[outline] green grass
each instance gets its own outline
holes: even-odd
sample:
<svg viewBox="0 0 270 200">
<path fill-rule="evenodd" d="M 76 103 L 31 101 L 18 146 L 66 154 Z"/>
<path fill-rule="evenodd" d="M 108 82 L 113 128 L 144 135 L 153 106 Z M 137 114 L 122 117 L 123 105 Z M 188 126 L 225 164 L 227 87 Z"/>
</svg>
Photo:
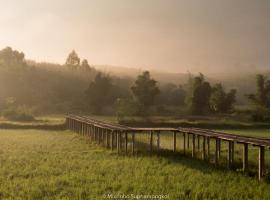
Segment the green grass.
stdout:
<svg viewBox="0 0 270 200">
<path fill-rule="evenodd" d="M 100 147 L 88 142 L 83 138 L 69 131 L 11 130 L 0 130 L 0 199 L 94 199 L 103 199 L 103 194 L 124 194 L 128 195 L 135 194 L 168 194 L 170 199 L 270 199 L 270 185 L 264 181 L 260 182 L 253 177 L 248 177 L 236 172 L 219 169 L 216 169 L 204 162 L 197 160 L 193 160 L 187 157 L 168 154 L 157 156 L 144 155 L 132 157 L 120 155 Z"/>
</svg>

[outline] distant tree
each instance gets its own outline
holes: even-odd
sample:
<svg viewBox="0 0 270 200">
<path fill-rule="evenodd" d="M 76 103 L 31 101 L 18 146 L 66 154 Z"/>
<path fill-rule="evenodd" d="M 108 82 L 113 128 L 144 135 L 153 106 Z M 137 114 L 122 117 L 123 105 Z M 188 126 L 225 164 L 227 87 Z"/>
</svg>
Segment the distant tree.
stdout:
<svg viewBox="0 0 270 200">
<path fill-rule="evenodd" d="M 0 51 L 0 65 L 7 67 L 17 67 L 23 65 L 25 65 L 24 53 L 20 52 L 19 52 L 16 50 L 14 50 L 10 47 L 6 47 Z"/>
<path fill-rule="evenodd" d="M 66 65 L 72 69 L 77 69 L 80 65 L 80 59 L 78 55 L 75 51 L 74 49 L 68 56 L 66 60 Z"/>
<path fill-rule="evenodd" d="M 139 111 L 138 105 L 139 107 L 138 103 L 131 98 L 118 98 L 116 101 L 116 114 L 118 122 L 120 122 L 124 120 L 126 116 L 127 117 L 134 116 L 138 114 L 138 109 Z"/>
<path fill-rule="evenodd" d="M 254 104 L 256 108 L 256 112 L 252 116 L 254 120 L 264 120 L 266 115 L 269 115 L 270 113 L 270 80 L 268 80 L 266 79 L 268 78 L 261 74 L 258 74 L 256 77 L 257 86 L 257 90 L 255 94 L 250 94 L 248 95 L 248 99 Z"/>
<path fill-rule="evenodd" d="M 248 96 L 250 100 L 251 101 L 256 105 L 261 107 L 270 108 L 270 80 L 267 80 L 267 79 L 264 75 L 260 74 L 259 73 L 256 77 L 257 86 L 257 90 L 256 94 L 249 94 Z"/>
<path fill-rule="evenodd" d="M 236 94 L 236 90 L 232 89 L 227 94 L 224 90 L 221 84 L 220 83 L 213 86 L 211 95 L 210 100 L 210 105 L 211 111 L 215 112 L 216 113 L 227 113 L 231 112 L 233 108 L 233 104 L 235 103 Z"/>
<path fill-rule="evenodd" d="M 89 64 L 88 63 L 87 59 L 83 59 L 81 65 L 81 67 L 82 69 L 87 71 L 91 69 Z"/>
<path fill-rule="evenodd" d="M 174 84 L 170 83 L 160 86 L 160 93 L 157 98 L 157 103 L 163 105 L 180 106 L 181 106 L 185 104 L 185 99 L 186 93 L 184 89 L 181 85 L 178 86 Z"/>
<path fill-rule="evenodd" d="M 192 114 L 200 115 L 209 112 L 210 108 L 209 102 L 211 93 L 211 87 L 209 82 L 205 81 L 204 75 L 203 74 L 199 74 L 201 75 L 195 77 L 190 80 L 190 82 L 192 85 L 193 86 L 189 87 L 191 90 L 189 100 L 190 109 Z"/>
<path fill-rule="evenodd" d="M 134 84 L 131 88 L 131 90 L 135 98 L 142 107 L 141 115 L 142 114 L 146 114 L 150 106 L 153 104 L 156 97 L 159 93 L 160 92 L 158 87 L 157 86 L 157 81 L 156 81 L 153 79 L 151 79 L 149 71 L 146 71 L 137 77 L 137 79 Z"/>
<path fill-rule="evenodd" d="M 96 76 L 94 81 L 90 83 L 90 84 L 86 92 L 90 105 L 94 113 L 98 114 L 102 112 L 103 107 L 112 103 L 111 100 L 111 94 L 112 86 L 112 81 L 110 77 L 99 72 Z"/>
</svg>

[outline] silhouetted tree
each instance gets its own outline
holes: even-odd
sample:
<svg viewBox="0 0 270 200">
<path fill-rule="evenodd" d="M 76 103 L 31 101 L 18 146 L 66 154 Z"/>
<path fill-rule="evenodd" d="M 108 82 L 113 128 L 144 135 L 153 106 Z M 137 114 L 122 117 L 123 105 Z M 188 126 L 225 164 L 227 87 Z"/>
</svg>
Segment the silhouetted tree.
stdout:
<svg viewBox="0 0 270 200">
<path fill-rule="evenodd" d="M 213 112 L 220 113 L 227 113 L 231 112 L 233 108 L 233 104 L 235 103 L 236 99 L 236 90 L 232 89 L 227 94 L 224 90 L 221 84 L 220 83 L 213 86 L 211 95 L 210 100 L 210 107 Z"/>
<path fill-rule="evenodd" d="M 16 50 L 14 50 L 10 47 L 6 47 L 0 51 L 0 65 L 4 66 L 5 67 L 17 67 L 23 65 L 25 65 L 24 53 L 20 52 L 19 52 Z"/>
<path fill-rule="evenodd" d="M 90 105 L 94 113 L 98 114 L 102 112 L 104 106 L 112 104 L 112 99 L 110 99 L 111 95 L 112 86 L 112 81 L 110 77 L 99 72 L 96 76 L 94 81 L 91 82 L 86 92 Z"/>
<path fill-rule="evenodd" d="M 87 71 L 91 69 L 89 64 L 88 63 L 87 59 L 83 59 L 81 65 L 81 67 L 82 69 Z"/>
<path fill-rule="evenodd" d="M 66 60 L 66 65 L 72 69 L 77 69 L 80 65 L 80 59 L 78 55 L 75 51 L 74 49 L 68 56 Z"/>
<path fill-rule="evenodd" d="M 190 109 L 192 114 L 204 114 L 208 112 L 210 108 L 209 103 L 211 92 L 211 87 L 209 82 L 205 81 L 204 75 L 202 74 L 201 74 L 198 76 L 193 78 L 192 80 L 191 95 L 192 95 L 190 99 Z"/>
<path fill-rule="evenodd" d="M 131 88 L 131 90 L 135 98 L 141 106 L 142 108 L 142 113 L 140 114 L 146 114 L 149 108 L 154 102 L 155 98 L 159 93 L 160 92 L 157 86 L 157 81 L 156 81 L 153 79 L 151 79 L 150 74 L 147 70 L 137 77 L 137 79 L 134 84 Z"/>
<path fill-rule="evenodd" d="M 270 111 L 270 80 L 267 80 L 267 79 L 264 75 L 260 74 L 259 73 L 256 77 L 257 86 L 257 90 L 255 94 L 249 94 L 248 97 L 250 101 L 254 104 L 256 108 L 256 112 L 254 113 L 253 114 L 253 119 L 257 121 L 263 120 L 265 119 L 265 115 L 269 115 Z"/>
</svg>

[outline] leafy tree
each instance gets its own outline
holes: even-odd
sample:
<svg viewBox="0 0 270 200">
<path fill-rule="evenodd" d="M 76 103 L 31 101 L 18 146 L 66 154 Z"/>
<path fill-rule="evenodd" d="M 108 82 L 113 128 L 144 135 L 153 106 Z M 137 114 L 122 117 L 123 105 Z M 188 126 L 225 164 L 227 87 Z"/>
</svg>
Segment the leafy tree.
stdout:
<svg viewBox="0 0 270 200">
<path fill-rule="evenodd" d="M 199 75 L 199 76 L 192 78 L 192 82 L 190 79 L 190 83 L 192 83 L 192 87 L 190 87 L 191 91 L 190 93 L 191 95 L 189 102 L 190 108 L 192 114 L 204 114 L 208 112 L 209 112 L 210 107 L 209 103 L 211 92 L 211 87 L 209 82 L 205 81 L 204 75 L 202 74 Z"/>
<path fill-rule="evenodd" d="M 87 71 L 91 69 L 89 64 L 88 63 L 87 59 L 83 59 L 82 64 L 81 62 L 81 67 L 82 69 Z"/>
<path fill-rule="evenodd" d="M 177 106 L 183 106 L 185 103 L 185 99 L 186 93 L 184 89 L 181 85 L 179 86 L 178 86 L 174 84 L 170 83 L 168 84 L 162 85 L 160 88 L 160 93 L 157 99 L 157 103 L 162 105 Z"/>
<path fill-rule="evenodd" d="M 257 106 L 264 107 L 270 109 L 270 80 L 267 80 L 267 78 L 261 74 L 258 74 L 256 77 L 257 86 L 257 90 L 256 94 L 249 94 L 248 96 L 251 101 Z"/>
<path fill-rule="evenodd" d="M 213 86 L 211 95 L 210 100 L 210 107 L 213 112 L 220 113 L 227 113 L 231 112 L 233 108 L 233 104 L 235 103 L 236 94 L 236 90 L 232 89 L 227 94 L 224 90 L 221 84 L 220 83 Z"/>
<path fill-rule="evenodd" d="M 256 112 L 254 113 L 253 114 L 253 119 L 257 121 L 258 120 L 260 121 L 265 120 L 265 116 L 270 114 L 270 80 L 268 80 L 266 79 L 268 78 L 261 74 L 258 74 L 256 77 L 257 86 L 257 90 L 255 94 L 250 94 L 248 95 L 248 99 L 254 104 L 256 108 Z"/>
<path fill-rule="evenodd" d="M 136 100 L 141 106 L 142 107 L 141 114 L 146 114 L 150 106 L 153 104 L 156 97 L 159 93 L 160 92 L 157 86 L 157 81 L 156 81 L 153 79 L 151 79 L 149 71 L 146 71 L 137 77 L 137 79 L 134 84 L 131 88 L 131 90 Z"/>
<path fill-rule="evenodd" d="M 109 104 L 112 103 L 111 95 L 112 86 L 112 81 L 110 77 L 99 72 L 96 76 L 94 81 L 90 83 L 90 84 L 86 92 L 90 105 L 90 106 L 93 110 L 94 113 L 98 114 L 102 112 L 103 107 L 104 107 Z"/>
<path fill-rule="evenodd" d="M 124 120 L 126 116 L 127 117 L 134 116 L 139 113 L 138 112 L 139 108 L 137 107 L 139 106 L 138 103 L 131 98 L 118 98 L 116 101 L 116 113 L 118 122 L 120 122 Z"/>
<path fill-rule="evenodd" d="M 16 50 L 14 50 L 10 47 L 6 47 L 0 51 L 0 66 L 11 67 L 15 67 L 25 65 L 24 53 L 20 52 L 19 52 Z"/>
<path fill-rule="evenodd" d="M 72 69 L 77 69 L 80 65 L 80 59 L 78 55 L 75 51 L 74 49 L 68 56 L 66 60 L 66 65 Z"/>
</svg>

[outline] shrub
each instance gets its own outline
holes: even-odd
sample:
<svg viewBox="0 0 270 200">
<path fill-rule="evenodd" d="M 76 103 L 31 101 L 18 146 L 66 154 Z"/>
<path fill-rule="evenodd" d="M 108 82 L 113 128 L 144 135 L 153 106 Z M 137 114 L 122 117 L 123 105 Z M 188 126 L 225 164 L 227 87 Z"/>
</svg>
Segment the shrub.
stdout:
<svg viewBox="0 0 270 200">
<path fill-rule="evenodd" d="M 9 107 L 2 112 L 3 117 L 9 120 L 16 121 L 34 121 L 35 119 L 32 113 L 32 110 L 29 108 L 25 106 L 21 106 L 15 107 L 11 106 L 13 107 Z"/>
</svg>

